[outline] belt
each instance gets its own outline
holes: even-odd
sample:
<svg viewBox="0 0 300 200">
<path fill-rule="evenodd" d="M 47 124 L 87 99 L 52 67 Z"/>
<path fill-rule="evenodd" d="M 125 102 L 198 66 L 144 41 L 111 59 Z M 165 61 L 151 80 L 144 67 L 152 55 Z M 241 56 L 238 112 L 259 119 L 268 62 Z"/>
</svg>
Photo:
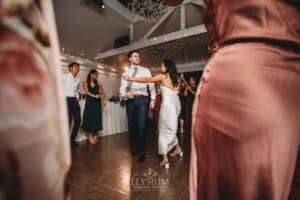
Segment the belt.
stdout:
<svg viewBox="0 0 300 200">
<path fill-rule="evenodd" d="M 149 97 L 148 96 L 136 94 L 132 96 L 134 96 L 134 99 L 145 98 Z"/>
</svg>

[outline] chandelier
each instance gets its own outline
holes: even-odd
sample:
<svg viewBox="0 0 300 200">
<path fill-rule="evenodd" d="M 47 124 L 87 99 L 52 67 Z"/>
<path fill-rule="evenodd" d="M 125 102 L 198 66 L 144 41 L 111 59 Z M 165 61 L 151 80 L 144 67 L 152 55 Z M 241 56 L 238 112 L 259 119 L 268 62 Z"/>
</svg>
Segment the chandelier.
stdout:
<svg viewBox="0 0 300 200">
<path fill-rule="evenodd" d="M 167 7 L 163 1 L 159 0 L 132 0 L 128 5 L 128 7 L 133 13 L 141 16 L 145 18 L 145 22 L 148 23 L 152 23 L 157 21 L 161 15 L 165 12 Z"/>
</svg>

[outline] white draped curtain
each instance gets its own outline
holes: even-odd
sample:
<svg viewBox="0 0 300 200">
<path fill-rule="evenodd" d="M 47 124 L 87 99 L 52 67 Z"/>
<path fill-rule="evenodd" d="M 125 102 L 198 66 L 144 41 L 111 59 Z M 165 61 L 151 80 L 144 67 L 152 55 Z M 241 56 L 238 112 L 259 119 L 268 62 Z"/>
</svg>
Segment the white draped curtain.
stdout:
<svg viewBox="0 0 300 200">
<path fill-rule="evenodd" d="M 103 112 L 103 130 L 101 134 L 100 133 L 101 136 L 110 135 L 127 131 L 127 121 L 125 107 L 123 107 L 119 104 L 108 102 L 106 107 L 104 107 Z M 114 94 L 119 91 L 120 85 L 120 76 L 113 74 L 108 75 L 108 76 L 104 74 L 100 74 L 99 79 L 101 82 L 104 88 L 107 98 L 111 97 Z"/>
</svg>

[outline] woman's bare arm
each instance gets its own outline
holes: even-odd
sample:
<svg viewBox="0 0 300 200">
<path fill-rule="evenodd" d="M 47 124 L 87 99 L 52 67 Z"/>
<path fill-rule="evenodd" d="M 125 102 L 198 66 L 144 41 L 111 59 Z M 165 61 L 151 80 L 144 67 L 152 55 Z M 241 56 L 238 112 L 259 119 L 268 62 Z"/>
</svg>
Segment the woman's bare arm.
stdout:
<svg viewBox="0 0 300 200">
<path fill-rule="evenodd" d="M 158 74 L 152 77 L 144 77 L 134 78 L 127 75 L 123 75 L 123 78 L 128 81 L 138 82 L 143 83 L 160 82 L 163 80 L 165 75 L 163 74 Z"/>
<path fill-rule="evenodd" d="M 101 92 L 101 97 L 103 106 L 106 106 L 106 95 L 103 88 L 101 83 L 99 82 L 98 84 L 100 92 Z"/>
</svg>

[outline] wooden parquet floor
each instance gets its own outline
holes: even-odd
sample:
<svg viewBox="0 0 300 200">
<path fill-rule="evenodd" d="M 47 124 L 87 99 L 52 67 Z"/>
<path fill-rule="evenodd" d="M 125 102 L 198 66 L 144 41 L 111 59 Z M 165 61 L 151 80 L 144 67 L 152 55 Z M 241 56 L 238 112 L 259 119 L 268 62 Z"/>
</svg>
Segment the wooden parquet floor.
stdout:
<svg viewBox="0 0 300 200">
<path fill-rule="evenodd" d="M 184 155 L 182 158 L 178 157 L 169 157 L 170 169 L 163 169 L 159 164 L 160 160 L 157 143 L 158 139 L 154 133 L 149 132 L 147 138 L 146 159 L 144 163 L 137 163 L 137 157 L 132 157 L 130 153 L 127 133 L 117 134 L 112 136 L 100 137 L 98 143 L 94 145 L 89 144 L 84 142 L 80 144 L 80 147 L 72 150 L 72 165 L 70 173 L 71 191 L 72 200 L 126 200 L 130 199 L 135 200 L 184 200 L 188 199 L 188 182 L 189 170 L 190 148 L 190 136 L 186 135 L 179 137 L 180 143 L 184 150 Z"/>
</svg>

